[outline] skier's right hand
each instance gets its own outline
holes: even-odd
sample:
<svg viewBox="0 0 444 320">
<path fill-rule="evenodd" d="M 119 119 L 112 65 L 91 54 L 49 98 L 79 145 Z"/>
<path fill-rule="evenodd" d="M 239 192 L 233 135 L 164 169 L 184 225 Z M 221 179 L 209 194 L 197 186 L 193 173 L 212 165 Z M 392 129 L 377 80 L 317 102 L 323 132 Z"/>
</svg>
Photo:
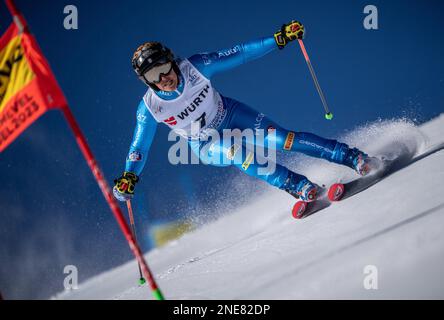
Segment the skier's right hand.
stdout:
<svg viewBox="0 0 444 320">
<path fill-rule="evenodd" d="M 123 202 L 132 199 L 134 195 L 135 184 L 139 181 L 139 179 L 136 174 L 135 174 L 131 172 L 127 172 L 125 171 L 122 175 L 122 176 L 114 180 L 115 185 L 113 188 L 113 194 L 116 199 Z"/>
<path fill-rule="evenodd" d="M 297 39 L 303 39 L 305 32 L 305 30 L 303 24 L 298 21 L 293 20 L 289 23 L 282 25 L 281 29 L 277 31 L 274 35 L 275 41 L 279 48 L 280 49 L 282 49 L 290 42 Z"/>
</svg>

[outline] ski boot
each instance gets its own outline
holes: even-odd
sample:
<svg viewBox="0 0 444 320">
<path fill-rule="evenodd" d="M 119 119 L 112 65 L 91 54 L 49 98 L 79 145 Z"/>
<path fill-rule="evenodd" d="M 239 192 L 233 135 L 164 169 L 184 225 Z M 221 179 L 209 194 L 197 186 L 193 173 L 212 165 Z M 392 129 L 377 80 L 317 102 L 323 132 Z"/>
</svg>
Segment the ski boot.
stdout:
<svg viewBox="0 0 444 320">
<path fill-rule="evenodd" d="M 307 179 L 306 177 L 302 176 L 290 171 L 284 185 L 280 188 L 298 200 L 295 203 L 292 210 L 292 214 L 295 219 L 299 219 L 303 218 L 308 207 L 313 203 L 322 196 L 325 191 L 325 189 Z"/>
<path fill-rule="evenodd" d="M 320 187 L 314 183 L 310 181 L 305 177 L 290 171 L 284 185 L 280 188 L 285 191 L 297 199 L 306 202 L 310 202 L 316 200 L 318 193 Z"/>
<path fill-rule="evenodd" d="M 356 148 L 352 148 L 347 155 L 346 162 L 348 166 L 352 168 L 361 176 L 365 176 L 374 171 L 380 169 L 382 164 L 381 160 L 375 157 L 371 157 L 365 153 L 361 151 Z"/>
</svg>

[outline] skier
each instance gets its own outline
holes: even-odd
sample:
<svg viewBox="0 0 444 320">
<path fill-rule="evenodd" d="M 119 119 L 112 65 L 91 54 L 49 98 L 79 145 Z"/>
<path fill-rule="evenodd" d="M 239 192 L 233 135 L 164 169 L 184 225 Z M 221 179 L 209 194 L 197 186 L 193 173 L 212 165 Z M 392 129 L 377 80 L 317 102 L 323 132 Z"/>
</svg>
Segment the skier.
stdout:
<svg viewBox="0 0 444 320">
<path fill-rule="evenodd" d="M 233 145 L 227 149 L 219 144 L 208 149 L 206 154 L 199 153 L 199 149 L 208 143 L 191 134 L 192 124 L 198 122 L 200 126 L 199 134 L 211 128 L 220 131 L 224 129 L 262 129 L 275 135 L 276 149 L 291 152 L 299 152 L 352 168 L 361 176 L 367 175 L 374 166 L 376 159 L 355 148 L 351 148 L 346 144 L 330 139 L 326 139 L 311 133 L 287 130 L 279 125 L 263 114 L 240 102 L 222 95 L 215 90 L 210 81 L 214 75 L 261 57 L 277 49 L 283 49 L 289 42 L 304 37 L 304 26 L 297 20 L 284 25 L 272 36 L 237 45 L 230 49 L 209 53 L 196 54 L 186 59 L 175 58 L 170 50 L 158 42 L 148 42 L 142 45 L 136 50 L 132 59 L 132 65 L 137 75 L 149 87 L 137 109 L 137 124 L 127 159 L 124 173 L 115 182 L 113 194 L 120 201 L 125 201 L 134 197 L 134 189 L 144 165 L 156 131 L 157 123 L 164 123 L 173 130 L 179 128 L 188 133 L 187 137 L 191 148 L 204 163 L 211 163 L 212 158 L 228 157 L 232 162 L 218 165 L 234 165 L 247 174 L 263 180 L 271 185 L 281 189 L 298 199 L 309 202 L 315 200 L 321 188 L 306 177 L 296 173 L 279 164 L 271 174 L 258 174 L 258 169 L 264 166 L 255 160 L 256 154 L 252 159 L 246 145 Z M 242 161 L 234 161 L 233 154 L 241 150 Z"/>
</svg>

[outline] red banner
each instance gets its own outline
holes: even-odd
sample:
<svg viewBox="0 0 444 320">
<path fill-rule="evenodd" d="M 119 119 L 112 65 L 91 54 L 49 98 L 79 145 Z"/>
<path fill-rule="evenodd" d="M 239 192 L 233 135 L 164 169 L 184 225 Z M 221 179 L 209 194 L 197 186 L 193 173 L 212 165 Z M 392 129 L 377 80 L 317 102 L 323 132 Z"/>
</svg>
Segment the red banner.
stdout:
<svg viewBox="0 0 444 320">
<path fill-rule="evenodd" d="M 41 52 L 36 41 L 29 32 L 25 20 L 16 7 L 13 0 L 6 0 L 7 5 L 13 17 L 14 22 L 0 39 L 0 152 L 4 150 L 15 138 L 43 113 L 49 109 L 59 107 L 64 115 L 88 164 L 125 237 L 141 268 L 143 274 L 150 288 L 155 299 L 164 300 L 162 293 L 158 287 L 139 246 L 128 225 L 105 179 L 79 126 L 76 121 L 56 80 L 51 71 L 48 63 Z"/>
<path fill-rule="evenodd" d="M 22 30 L 14 23 L 9 26 L 6 32 L 0 39 L 0 153 L 13 141 L 31 124 L 48 109 L 65 106 L 67 104 L 65 98 L 52 73 L 48 63 L 41 52 L 35 39 L 26 29 Z"/>
</svg>

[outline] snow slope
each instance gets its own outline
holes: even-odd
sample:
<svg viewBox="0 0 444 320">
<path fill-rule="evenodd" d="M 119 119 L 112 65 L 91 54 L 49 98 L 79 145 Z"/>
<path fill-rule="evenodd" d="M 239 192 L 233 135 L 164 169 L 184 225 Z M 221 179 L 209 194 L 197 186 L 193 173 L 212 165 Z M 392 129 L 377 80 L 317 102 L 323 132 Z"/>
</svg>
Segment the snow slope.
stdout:
<svg viewBox="0 0 444 320">
<path fill-rule="evenodd" d="M 428 155 L 395 173 L 368 189 L 302 220 L 295 220 L 291 216 L 292 199 L 281 191 L 266 187 L 268 192 L 250 203 L 188 234 L 164 247 L 147 253 L 146 257 L 160 287 L 168 299 L 329 299 L 333 298 L 366 299 L 444 298 L 444 149 Z M 419 155 L 444 142 L 444 114 L 418 128 L 406 120 L 380 121 L 355 130 L 343 139 L 373 154 L 397 155 L 401 154 Z M 82 283 L 79 289 L 55 295 L 55 299 L 152 299 L 148 287 L 137 287 L 137 266 L 133 261 Z M 355 177 L 351 170 L 333 165 L 324 161 L 292 156 L 284 158 L 288 166 L 307 175 L 316 182 L 331 183 L 339 178 L 346 180 Z M 364 268 L 369 265 L 377 267 L 377 290 L 364 289 Z"/>
</svg>

